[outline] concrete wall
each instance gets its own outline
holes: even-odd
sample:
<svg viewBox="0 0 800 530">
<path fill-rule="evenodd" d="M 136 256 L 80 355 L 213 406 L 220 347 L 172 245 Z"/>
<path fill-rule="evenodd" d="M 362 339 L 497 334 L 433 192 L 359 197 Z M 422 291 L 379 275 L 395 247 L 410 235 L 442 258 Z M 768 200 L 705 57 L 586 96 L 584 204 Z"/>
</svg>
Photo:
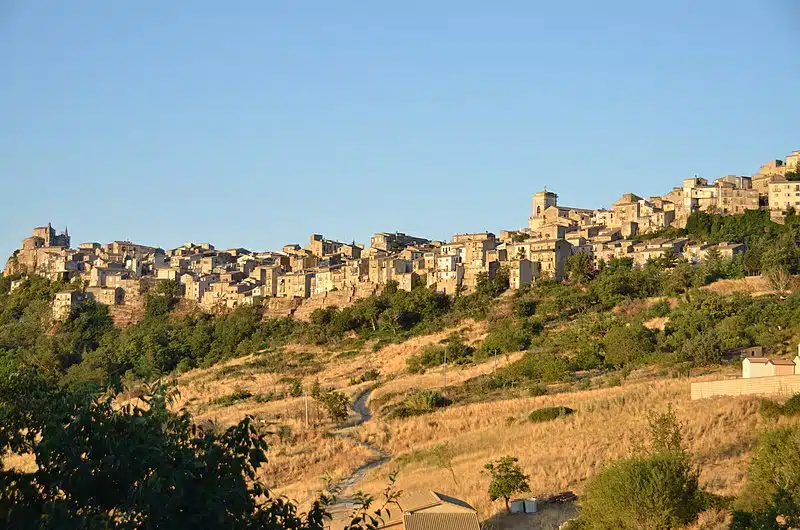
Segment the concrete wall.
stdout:
<svg viewBox="0 0 800 530">
<path fill-rule="evenodd" d="M 765 377 L 743 379 L 737 379 L 691 383 L 691 399 L 694 400 L 719 396 L 762 395 L 791 395 L 800 392 L 800 375 L 787 375 L 783 376 Z"/>
</svg>

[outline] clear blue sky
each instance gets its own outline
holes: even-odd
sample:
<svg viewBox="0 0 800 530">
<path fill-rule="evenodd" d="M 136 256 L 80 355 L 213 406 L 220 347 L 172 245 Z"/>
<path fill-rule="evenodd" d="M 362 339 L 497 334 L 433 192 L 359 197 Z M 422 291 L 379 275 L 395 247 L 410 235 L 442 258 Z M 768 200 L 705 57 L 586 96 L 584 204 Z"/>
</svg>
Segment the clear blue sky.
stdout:
<svg viewBox="0 0 800 530">
<path fill-rule="evenodd" d="M 645 195 L 664 193 L 684 177 L 753 173 L 761 163 L 800 148 L 800 6 L 797 0 L 541 1 L 408 0 L 403 2 L 353 1 L 166 1 L 2 0 L 0 6 L 0 248 L 3 258 L 38 224 L 68 225 L 74 241 L 128 239 L 169 248 L 190 240 L 265 249 L 307 240 L 309 232 L 368 243 L 371 232 L 396 230 L 443 239 L 457 232 L 515 228 L 526 225 L 531 193 L 545 186 L 559 193 L 561 203 L 585 207 L 607 206 L 626 190 Z"/>
</svg>

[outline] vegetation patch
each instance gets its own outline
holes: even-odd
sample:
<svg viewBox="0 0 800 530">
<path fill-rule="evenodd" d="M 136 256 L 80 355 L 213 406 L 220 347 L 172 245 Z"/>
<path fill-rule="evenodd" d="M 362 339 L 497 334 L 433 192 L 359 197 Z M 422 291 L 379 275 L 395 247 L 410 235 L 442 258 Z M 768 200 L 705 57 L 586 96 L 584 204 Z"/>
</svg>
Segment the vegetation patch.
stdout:
<svg viewBox="0 0 800 530">
<path fill-rule="evenodd" d="M 440 392 L 433 390 L 422 390 L 420 391 L 414 391 L 399 403 L 385 407 L 382 412 L 390 419 L 405 418 L 426 414 L 451 404 L 451 400 L 443 396 Z"/>
<path fill-rule="evenodd" d="M 210 404 L 221 406 L 230 406 L 240 401 L 246 400 L 252 397 L 253 395 L 250 391 L 240 388 L 235 388 L 231 394 L 225 395 L 211 400 Z"/>
<path fill-rule="evenodd" d="M 782 405 L 775 401 L 766 399 L 761 401 L 759 412 L 766 418 L 774 419 L 781 416 L 785 416 L 789 417 L 794 416 L 800 416 L 800 394 L 796 394 L 790 398 L 784 403 Z"/>
<path fill-rule="evenodd" d="M 563 406 L 557 406 L 553 407 L 546 407 L 533 410 L 528 416 L 529 421 L 536 423 L 542 422 L 546 422 L 571 415 L 575 412 L 573 409 Z"/>
</svg>

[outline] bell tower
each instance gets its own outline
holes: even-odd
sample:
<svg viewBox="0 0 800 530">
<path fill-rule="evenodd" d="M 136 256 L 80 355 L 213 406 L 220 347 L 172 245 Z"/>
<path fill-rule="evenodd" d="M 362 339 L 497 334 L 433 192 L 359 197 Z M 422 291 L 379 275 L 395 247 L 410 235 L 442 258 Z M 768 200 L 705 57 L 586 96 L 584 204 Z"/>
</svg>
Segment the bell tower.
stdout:
<svg viewBox="0 0 800 530">
<path fill-rule="evenodd" d="M 537 218 L 541 217 L 546 209 L 552 206 L 557 206 L 557 194 L 549 191 L 545 188 L 544 191 L 536 192 L 533 196 L 533 217 Z"/>
</svg>

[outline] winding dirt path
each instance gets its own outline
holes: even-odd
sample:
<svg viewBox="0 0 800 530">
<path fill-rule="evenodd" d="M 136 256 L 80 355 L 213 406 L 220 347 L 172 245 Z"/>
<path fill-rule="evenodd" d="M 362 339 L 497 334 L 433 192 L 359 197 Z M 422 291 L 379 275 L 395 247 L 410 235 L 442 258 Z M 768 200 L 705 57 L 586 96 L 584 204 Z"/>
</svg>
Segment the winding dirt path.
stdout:
<svg viewBox="0 0 800 530">
<path fill-rule="evenodd" d="M 337 499 L 336 505 L 352 505 L 352 499 L 346 496 L 347 492 L 353 489 L 363 479 L 367 472 L 381 466 L 390 459 L 392 456 L 370 443 L 359 440 L 359 444 L 373 452 L 374 457 L 352 472 L 349 476 L 345 477 L 333 485 L 340 493 L 341 497 Z M 335 436 L 357 439 L 355 429 L 372 418 L 372 414 L 366 403 L 374 388 L 369 388 L 358 395 L 351 408 L 357 414 L 357 418 L 348 425 L 336 431 Z"/>
</svg>

